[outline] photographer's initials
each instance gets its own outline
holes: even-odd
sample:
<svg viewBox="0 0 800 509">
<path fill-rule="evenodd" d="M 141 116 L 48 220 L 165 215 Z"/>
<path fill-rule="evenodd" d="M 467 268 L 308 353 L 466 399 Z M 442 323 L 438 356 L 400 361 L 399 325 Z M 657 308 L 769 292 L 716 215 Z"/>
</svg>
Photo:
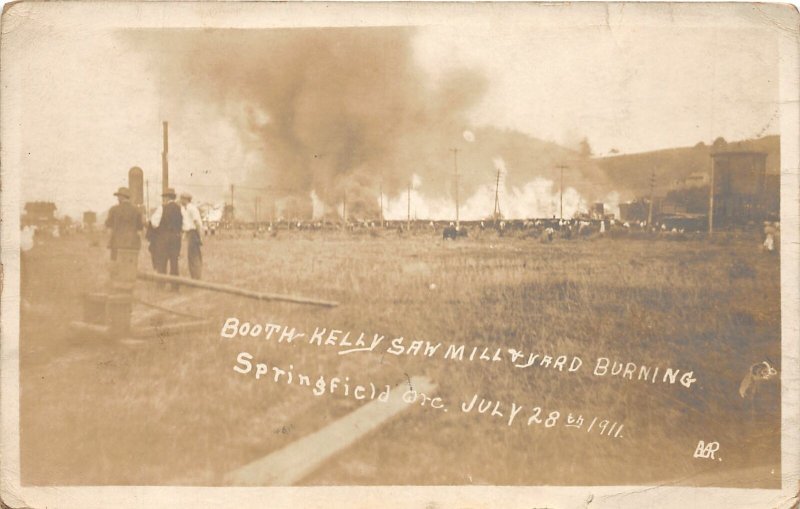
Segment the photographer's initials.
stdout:
<svg viewBox="0 0 800 509">
<path fill-rule="evenodd" d="M 720 446 L 718 442 L 710 442 L 706 445 L 703 440 L 700 440 L 696 448 L 693 456 L 694 458 L 717 459 L 721 462 L 721 458 L 715 458 L 715 453 L 719 450 L 719 446 Z"/>
</svg>

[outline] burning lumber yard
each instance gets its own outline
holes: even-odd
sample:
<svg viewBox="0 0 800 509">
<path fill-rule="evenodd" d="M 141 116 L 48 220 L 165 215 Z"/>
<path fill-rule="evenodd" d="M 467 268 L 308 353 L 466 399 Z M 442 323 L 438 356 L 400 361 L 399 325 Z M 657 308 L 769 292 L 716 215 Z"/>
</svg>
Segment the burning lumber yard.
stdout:
<svg viewBox="0 0 800 509">
<path fill-rule="evenodd" d="M 624 36 L 575 28 L 529 29 L 508 25 L 497 38 L 473 25 L 99 30 L 88 39 L 67 28 L 61 45 L 33 42 L 30 69 L 50 65 L 46 76 L 29 70 L 23 100 L 27 124 L 19 203 L 20 263 L 20 455 L 22 483 L 37 486 L 530 486 L 675 485 L 739 488 L 781 488 L 781 144 L 780 123 L 771 122 L 778 99 L 776 34 L 748 29 L 709 32 L 666 23 L 656 34 L 621 25 Z M 39 89 L 47 89 L 51 101 L 34 100 Z M 80 95 L 92 75 L 92 94 Z M 657 95 L 666 79 L 670 93 Z"/>
</svg>

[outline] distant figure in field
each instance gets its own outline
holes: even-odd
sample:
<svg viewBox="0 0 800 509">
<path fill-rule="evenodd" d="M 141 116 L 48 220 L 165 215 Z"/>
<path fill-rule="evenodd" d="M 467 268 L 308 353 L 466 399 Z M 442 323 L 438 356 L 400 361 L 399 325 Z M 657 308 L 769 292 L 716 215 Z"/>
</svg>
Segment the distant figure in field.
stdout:
<svg viewBox="0 0 800 509">
<path fill-rule="evenodd" d="M 191 202 L 192 198 L 191 194 L 187 192 L 182 192 L 180 198 L 182 217 L 182 227 L 187 244 L 187 255 L 190 274 L 192 279 L 200 279 L 202 271 L 202 255 L 201 250 L 202 242 L 200 234 L 203 229 L 202 219 L 199 209 Z M 260 226 L 258 230 L 260 233 Z"/>
<path fill-rule="evenodd" d="M 141 240 L 139 234 L 143 227 L 143 222 L 141 214 L 137 208 L 130 201 L 130 191 L 125 187 L 120 187 L 116 193 L 114 193 L 118 200 L 118 204 L 113 206 L 109 211 L 105 226 L 111 229 L 111 235 L 108 246 L 110 250 L 110 257 L 113 262 L 117 259 L 117 249 L 139 250 L 141 246 Z"/>
<path fill-rule="evenodd" d="M 157 272 L 166 274 L 168 264 L 170 269 L 170 275 L 179 276 L 178 262 L 181 246 L 182 225 L 183 221 L 181 208 L 176 201 L 176 194 L 173 188 L 168 188 L 161 196 L 167 199 L 167 203 L 158 207 L 151 218 L 151 224 L 154 229 L 153 241 L 154 259 Z M 171 288 L 177 292 L 178 286 L 174 283 Z"/>
</svg>

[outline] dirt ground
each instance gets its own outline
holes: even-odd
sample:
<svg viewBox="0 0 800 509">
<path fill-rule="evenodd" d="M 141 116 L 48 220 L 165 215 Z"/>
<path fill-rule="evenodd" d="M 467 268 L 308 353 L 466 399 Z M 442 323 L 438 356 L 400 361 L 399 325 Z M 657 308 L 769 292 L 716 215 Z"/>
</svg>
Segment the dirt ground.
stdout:
<svg viewBox="0 0 800 509">
<path fill-rule="evenodd" d="M 298 294 L 339 301 L 333 309 L 252 300 L 195 289 L 173 293 L 139 281 L 135 295 L 140 301 L 208 319 L 208 327 L 196 333 L 134 341 L 96 339 L 72 332 L 67 324 L 82 317 L 82 294 L 103 289 L 108 254 L 103 240 L 82 235 L 44 241 L 23 256 L 21 327 L 21 476 L 24 485 L 223 485 L 227 473 L 315 431 L 359 407 L 360 401 L 338 394 L 317 397 L 306 387 L 254 379 L 233 371 L 239 352 L 303 373 L 393 385 L 411 376 L 429 376 L 450 412 L 417 407 L 406 410 L 318 468 L 301 484 L 426 485 L 496 484 L 501 485 L 677 484 L 774 488 L 780 485 L 780 389 L 777 382 L 765 384 L 752 402 L 739 397 L 739 384 L 753 363 L 767 360 L 780 371 L 780 257 L 760 252 L 758 236 L 721 234 L 713 244 L 704 240 L 595 238 L 547 243 L 525 238 L 500 238 L 493 234 L 451 242 L 428 233 L 405 237 L 392 232 L 359 235 L 334 232 L 281 232 L 276 238 L 205 237 L 205 279 L 265 292 Z M 467 356 L 474 346 L 582 358 L 583 366 L 574 373 L 541 367 L 518 369 L 505 362 L 458 361 L 374 352 L 344 355 L 300 341 L 291 345 L 248 338 L 222 339 L 219 332 L 227 317 L 287 325 L 311 333 L 317 327 L 402 337 L 467 346 Z M 691 371 L 696 381 L 689 386 L 593 374 L 598 357 L 642 365 Z M 525 406 L 512 427 L 497 418 L 459 409 L 475 395 L 484 399 Z M 134 320 L 156 324 L 185 319 L 136 303 Z M 620 438 L 586 431 L 593 417 L 625 425 Z M 715 458 L 694 458 L 698 441 L 720 443 Z M 544 419 L 557 410 L 557 425 L 526 424 L 537 405 Z M 569 413 L 587 420 L 580 430 L 564 426 Z M 150 270 L 146 251 L 141 251 L 140 270 Z"/>
</svg>

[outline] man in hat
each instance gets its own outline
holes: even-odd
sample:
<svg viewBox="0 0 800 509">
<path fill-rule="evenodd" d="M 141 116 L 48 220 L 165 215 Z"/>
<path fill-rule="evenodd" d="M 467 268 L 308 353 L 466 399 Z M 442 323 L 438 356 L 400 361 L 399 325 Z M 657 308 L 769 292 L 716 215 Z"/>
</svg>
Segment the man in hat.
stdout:
<svg viewBox="0 0 800 509">
<path fill-rule="evenodd" d="M 174 188 L 169 188 L 161 195 L 165 200 L 164 204 L 158 207 L 151 218 L 151 224 L 154 230 L 153 241 L 153 253 L 157 272 L 166 274 L 168 264 L 170 275 L 179 276 L 178 261 L 180 250 L 183 218 L 180 205 L 176 201 L 176 194 Z M 171 289 L 178 291 L 178 285 L 173 284 Z"/>
<path fill-rule="evenodd" d="M 108 246 L 110 250 L 111 261 L 117 260 L 117 249 L 139 250 L 141 245 L 139 233 L 143 227 L 142 216 L 140 212 L 130 201 L 130 191 L 125 187 L 120 187 L 116 193 L 114 193 L 118 200 L 118 204 L 113 206 L 109 211 L 105 226 L 111 229 L 111 235 Z"/>
<path fill-rule="evenodd" d="M 182 207 L 183 219 L 183 230 L 187 243 L 187 250 L 188 264 L 191 278 L 196 279 L 200 279 L 202 270 L 202 255 L 201 250 L 202 242 L 200 233 L 204 230 L 200 212 L 196 205 L 191 203 L 192 197 L 190 193 L 186 192 L 182 192 L 180 196 L 180 203 Z"/>
</svg>

